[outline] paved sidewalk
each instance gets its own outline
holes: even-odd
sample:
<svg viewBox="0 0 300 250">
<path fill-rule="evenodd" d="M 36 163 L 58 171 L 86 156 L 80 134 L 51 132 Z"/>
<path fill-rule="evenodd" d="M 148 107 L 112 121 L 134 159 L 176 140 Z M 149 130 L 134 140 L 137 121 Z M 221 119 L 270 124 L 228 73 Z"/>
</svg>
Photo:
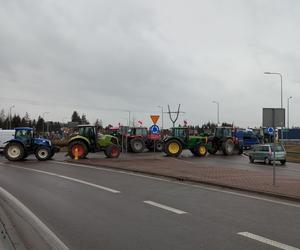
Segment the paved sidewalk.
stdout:
<svg viewBox="0 0 300 250">
<path fill-rule="evenodd" d="M 300 179 L 280 176 L 276 178 L 276 187 L 273 186 L 273 177 L 272 172 L 268 173 L 264 173 L 256 171 L 240 170 L 231 168 L 227 168 L 206 166 L 205 164 L 188 162 L 181 159 L 159 156 L 155 157 L 150 157 L 127 158 L 111 159 L 88 159 L 70 162 L 93 165 L 125 170 L 173 178 L 180 180 L 190 181 L 203 183 L 243 190 L 267 194 L 292 199 L 300 201 Z"/>
</svg>

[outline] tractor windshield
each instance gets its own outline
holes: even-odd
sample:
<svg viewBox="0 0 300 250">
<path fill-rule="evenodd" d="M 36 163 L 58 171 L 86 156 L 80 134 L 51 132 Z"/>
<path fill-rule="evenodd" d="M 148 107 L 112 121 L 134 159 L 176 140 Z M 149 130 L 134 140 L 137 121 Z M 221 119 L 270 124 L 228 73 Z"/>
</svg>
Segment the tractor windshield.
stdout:
<svg viewBox="0 0 300 250">
<path fill-rule="evenodd" d="M 187 132 L 186 129 L 177 129 L 179 128 L 175 129 L 177 128 L 173 129 L 173 136 L 178 137 L 185 138 L 187 136 Z"/>
<path fill-rule="evenodd" d="M 148 133 L 146 128 L 136 128 L 136 135 L 147 136 Z"/>
<path fill-rule="evenodd" d="M 95 137 L 95 135 L 93 127 L 80 127 L 79 130 L 79 135 L 89 138 L 91 137 Z"/>
</svg>

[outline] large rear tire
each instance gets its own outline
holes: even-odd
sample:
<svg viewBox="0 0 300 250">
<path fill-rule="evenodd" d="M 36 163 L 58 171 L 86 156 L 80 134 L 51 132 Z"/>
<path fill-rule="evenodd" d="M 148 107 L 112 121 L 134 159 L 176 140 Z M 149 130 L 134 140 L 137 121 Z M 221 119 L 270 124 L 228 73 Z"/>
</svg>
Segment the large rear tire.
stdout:
<svg viewBox="0 0 300 250">
<path fill-rule="evenodd" d="M 6 145 L 4 149 L 4 155 L 7 160 L 12 161 L 18 161 L 24 159 L 25 153 L 24 147 L 19 143 L 15 142 L 11 142 Z"/>
<path fill-rule="evenodd" d="M 35 151 L 35 157 L 40 161 L 45 161 L 51 158 L 51 151 L 49 147 L 43 146 L 39 146 Z"/>
<path fill-rule="evenodd" d="M 87 157 L 88 151 L 87 147 L 85 143 L 81 141 L 73 141 L 69 144 L 68 148 L 68 152 L 69 156 L 73 159 L 75 158 L 75 153 L 77 147 L 78 153 L 78 157 L 79 159 L 83 159 Z"/>
<path fill-rule="evenodd" d="M 173 157 L 177 157 L 181 154 L 182 150 L 182 146 L 180 142 L 177 140 L 170 140 L 165 143 L 165 153 L 169 156 Z"/>
<path fill-rule="evenodd" d="M 106 148 L 104 152 L 107 157 L 110 158 L 118 158 L 120 154 L 120 149 L 117 145 L 113 144 L 112 144 Z"/>
<path fill-rule="evenodd" d="M 232 139 L 228 139 L 224 142 L 223 142 L 222 146 L 222 150 L 224 155 L 232 155 L 234 151 L 234 143 Z"/>
<path fill-rule="evenodd" d="M 142 153 L 145 149 L 145 142 L 140 138 L 135 138 L 131 140 L 130 143 L 130 147 L 132 151 L 132 152 L 137 153 Z"/>
</svg>

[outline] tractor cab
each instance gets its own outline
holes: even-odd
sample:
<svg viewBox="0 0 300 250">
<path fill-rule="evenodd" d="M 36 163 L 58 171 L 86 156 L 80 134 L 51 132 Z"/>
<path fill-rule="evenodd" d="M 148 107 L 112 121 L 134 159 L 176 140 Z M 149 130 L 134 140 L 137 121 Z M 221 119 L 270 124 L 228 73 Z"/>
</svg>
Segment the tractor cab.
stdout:
<svg viewBox="0 0 300 250">
<path fill-rule="evenodd" d="M 214 131 L 215 137 L 220 138 L 224 138 L 233 137 L 233 133 L 232 128 L 228 127 L 219 127 L 215 128 L 215 133 Z"/>
<path fill-rule="evenodd" d="M 88 125 L 80 125 L 77 127 L 78 131 L 78 135 L 82 136 L 83 137 L 88 138 L 89 141 L 93 144 L 97 143 L 96 142 L 97 133 L 96 132 L 96 128 L 94 126 Z"/>
<path fill-rule="evenodd" d="M 33 130 L 32 128 L 20 127 L 15 129 L 15 139 L 21 141 L 26 147 L 30 147 L 33 137 L 34 137 Z"/>
<path fill-rule="evenodd" d="M 145 127 L 131 127 L 133 128 L 129 128 L 128 133 L 131 136 L 136 136 L 147 137 L 148 133 L 148 129 Z"/>
<path fill-rule="evenodd" d="M 185 127 L 175 127 L 173 128 L 172 129 L 171 136 L 174 137 L 180 138 L 181 140 L 186 141 L 188 140 L 189 134 L 189 129 Z"/>
</svg>

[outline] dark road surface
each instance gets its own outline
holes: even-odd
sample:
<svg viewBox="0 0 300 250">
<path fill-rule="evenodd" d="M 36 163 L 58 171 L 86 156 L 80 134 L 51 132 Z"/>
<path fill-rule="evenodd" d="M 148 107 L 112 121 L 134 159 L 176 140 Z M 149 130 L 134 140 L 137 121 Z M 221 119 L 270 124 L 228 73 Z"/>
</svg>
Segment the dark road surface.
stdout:
<svg viewBox="0 0 300 250">
<path fill-rule="evenodd" d="M 273 240 L 277 244 L 283 244 L 300 248 L 300 204 L 266 198 L 256 197 L 245 194 L 185 184 L 144 176 L 101 169 L 80 167 L 57 161 L 39 162 L 35 160 L 29 160 L 25 162 L 13 163 L 0 161 L 0 186 L 8 191 L 23 203 L 36 215 L 71 249 L 276 249 L 268 243 L 261 242 L 264 238 Z M 250 232 L 244 236 L 238 233 Z"/>
</svg>

